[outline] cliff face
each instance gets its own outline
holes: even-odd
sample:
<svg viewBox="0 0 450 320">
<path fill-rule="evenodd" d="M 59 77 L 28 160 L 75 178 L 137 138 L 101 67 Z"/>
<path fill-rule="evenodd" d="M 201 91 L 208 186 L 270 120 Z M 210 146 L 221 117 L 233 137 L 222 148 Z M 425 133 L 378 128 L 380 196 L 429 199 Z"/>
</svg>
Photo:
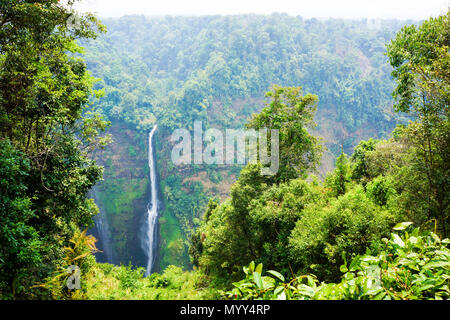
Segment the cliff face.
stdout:
<svg viewBox="0 0 450 320">
<path fill-rule="evenodd" d="M 146 134 L 138 131 L 121 122 L 112 122 L 112 126 L 106 132 L 112 135 L 113 141 L 106 149 L 95 154 L 95 158 L 99 164 L 104 165 L 104 180 L 95 187 L 95 201 L 106 218 L 110 232 L 111 245 L 116 255 L 115 264 L 132 264 L 138 266 L 146 266 L 145 257 L 140 245 L 140 232 L 149 197 L 149 185 Z M 98 235 L 98 230 L 93 230 L 94 235 Z M 99 242 L 100 251 L 103 245 Z"/>
</svg>

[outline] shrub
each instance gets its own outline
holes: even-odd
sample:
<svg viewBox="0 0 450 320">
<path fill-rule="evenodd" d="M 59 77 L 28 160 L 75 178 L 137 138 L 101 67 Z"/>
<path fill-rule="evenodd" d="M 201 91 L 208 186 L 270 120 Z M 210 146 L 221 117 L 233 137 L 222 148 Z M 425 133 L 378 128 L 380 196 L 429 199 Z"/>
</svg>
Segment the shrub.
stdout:
<svg viewBox="0 0 450 320">
<path fill-rule="evenodd" d="M 418 227 L 410 233 L 406 231 L 412 223 L 407 222 L 396 225 L 393 229 L 404 234 L 392 233 L 390 239 L 383 238 L 384 247 L 378 253 L 356 256 L 349 265 L 345 263 L 340 269 L 344 273 L 340 283 L 319 283 L 315 275 L 303 275 L 286 282 L 284 276 L 275 271 L 268 271 L 269 276 L 262 276 L 262 264 L 255 268 L 254 263 L 243 269 L 247 278 L 233 284 L 234 288 L 230 291 L 222 292 L 222 297 L 228 299 L 296 299 L 333 300 L 337 299 L 358 300 L 399 300 L 448 299 L 450 295 L 449 285 L 450 273 L 450 250 L 448 249 L 449 239 L 440 240 L 436 234 L 432 233 L 420 234 Z"/>
<path fill-rule="evenodd" d="M 386 210 L 374 204 L 366 195 L 362 187 L 358 186 L 337 199 L 332 199 L 327 206 L 319 205 L 306 208 L 301 219 L 297 223 L 291 234 L 289 241 L 290 252 L 299 272 L 304 273 L 313 272 L 323 281 L 337 281 L 340 275 L 339 267 L 344 261 L 342 257 L 344 252 L 351 255 L 363 254 L 373 241 L 389 234 L 389 230 L 394 224 L 394 216 Z"/>
</svg>

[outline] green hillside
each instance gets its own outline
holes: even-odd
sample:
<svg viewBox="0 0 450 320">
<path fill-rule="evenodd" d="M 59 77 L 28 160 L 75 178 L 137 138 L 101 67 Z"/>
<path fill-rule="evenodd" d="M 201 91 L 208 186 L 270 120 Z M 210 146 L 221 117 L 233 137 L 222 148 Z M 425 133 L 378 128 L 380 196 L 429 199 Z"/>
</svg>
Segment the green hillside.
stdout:
<svg viewBox="0 0 450 320">
<path fill-rule="evenodd" d="M 448 300 L 450 296 L 449 200 L 450 170 L 450 12 L 420 22 L 389 20 L 374 24 L 367 20 L 305 19 L 285 14 L 181 17 L 128 16 L 100 21 L 94 14 L 73 12 L 74 1 L 44 0 L 0 1 L 0 300 L 419 300 Z M 183 156 L 193 154 L 194 162 L 177 165 L 177 150 L 194 133 L 193 144 L 183 150 Z M 178 309 L 172 301 L 163 312 L 169 318 L 186 315 L 189 306 Z M 239 163 L 239 156 L 259 150 L 250 163 Z M 157 232 L 150 232 L 145 219 L 156 221 Z M 10 303 L 15 312 L 37 310 Z M 158 234 L 157 255 L 144 252 L 155 249 L 153 235 Z M 227 165 L 217 160 L 224 151 Z M 198 139 L 207 151 L 199 153 Z M 240 140 L 228 139 L 234 131 Z M 156 267 L 147 256 L 156 258 Z M 114 256 L 114 264 L 104 260 Z M 171 135 L 182 132 L 178 140 Z M 232 142 L 233 154 L 226 146 Z"/>
<path fill-rule="evenodd" d="M 327 20 L 307 19 L 280 14 L 268 15 L 145 18 L 140 16 L 129 16 L 118 19 L 104 19 L 109 32 L 92 42 L 81 42 L 86 49 L 85 57 L 90 71 L 101 80 L 95 88 L 104 90 L 105 95 L 95 106 L 114 126 L 121 122 L 127 123 L 135 138 L 127 143 L 136 150 L 140 159 L 147 157 L 146 148 L 133 144 L 145 141 L 144 134 L 157 122 L 159 127 L 157 153 L 161 187 L 166 205 L 161 217 L 161 270 L 170 264 L 190 266 L 187 254 L 188 240 L 204 211 L 209 197 L 225 199 L 242 166 L 232 167 L 199 166 L 175 167 L 170 162 L 171 145 L 169 138 L 174 128 L 192 129 L 194 120 L 202 120 L 205 128 L 241 128 L 252 113 L 260 111 L 264 105 L 264 94 L 274 84 L 285 86 L 302 86 L 305 93 L 310 92 L 318 95 L 319 101 L 314 132 L 323 137 L 327 147 L 320 168 L 321 177 L 334 167 L 335 158 L 343 148 L 346 153 L 351 153 L 355 145 L 362 139 L 385 137 L 402 117 L 392 112 L 392 98 L 393 82 L 390 75 L 392 68 L 384 55 L 386 44 L 405 22 L 384 20 L 376 30 L 366 21 Z M 110 147 L 116 158 L 116 170 L 129 170 L 127 149 L 120 143 L 113 143 Z M 130 209 L 134 198 L 130 197 L 128 203 L 122 202 L 127 209 L 113 208 L 107 213 L 112 216 L 125 215 L 121 220 L 142 214 L 145 207 Z M 115 179 L 106 172 L 103 192 L 110 196 L 115 193 L 107 187 L 109 179 Z M 119 230 L 123 225 L 120 221 L 116 229 L 122 243 L 127 237 L 127 231 Z M 126 264 L 131 260 L 124 250 L 120 261 Z M 113 185 L 128 194 L 127 188 L 114 180 Z"/>
</svg>

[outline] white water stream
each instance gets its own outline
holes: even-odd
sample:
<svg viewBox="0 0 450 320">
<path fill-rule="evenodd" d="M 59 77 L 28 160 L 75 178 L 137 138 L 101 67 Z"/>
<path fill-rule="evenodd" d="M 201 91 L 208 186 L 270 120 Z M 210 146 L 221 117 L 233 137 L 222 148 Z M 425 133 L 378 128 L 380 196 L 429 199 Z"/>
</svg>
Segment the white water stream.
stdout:
<svg viewBox="0 0 450 320">
<path fill-rule="evenodd" d="M 157 129 L 157 125 L 155 125 L 149 134 L 149 152 L 148 156 L 150 176 L 151 192 L 151 198 L 147 208 L 147 212 L 145 233 L 142 242 L 142 246 L 147 255 L 148 261 L 147 259 L 146 275 L 152 274 L 151 273 L 155 259 L 155 253 L 157 248 L 157 244 L 155 232 L 155 228 L 157 223 L 158 213 L 158 207 L 157 203 L 158 199 L 157 190 L 156 163 L 153 152 L 153 145 L 152 141 L 154 133 Z"/>
</svg>

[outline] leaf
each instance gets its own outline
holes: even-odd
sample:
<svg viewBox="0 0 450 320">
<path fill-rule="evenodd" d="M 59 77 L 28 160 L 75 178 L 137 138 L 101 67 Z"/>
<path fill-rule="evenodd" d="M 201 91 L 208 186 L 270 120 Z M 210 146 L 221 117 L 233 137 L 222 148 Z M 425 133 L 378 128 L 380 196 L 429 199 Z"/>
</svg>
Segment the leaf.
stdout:
<svg viewBox="0 0 450 320">
<path fill-rule="evenodd" d="M 307 277 L 307 281 L 308 285 L 309 286 L 313 288 L 317 287 L 316 286 L 315 282 L 313 277 L 308 275 Z"/>
<path fill-rule="evenodd" d="M 261 263 L 259 264 L 258 265 L 255 270 L 255 272 L 257 272 L 261 274 L 262 274 L 262 272 L 263 264 Z"/>
<path fill-rule="evenodd" d="M 302 295 L 306 296 L 311 297 L 315 294 L 315 292 L 314 288 L 311 287 L 304 284 L 300 284 L 297 288 L 298 292 Z"/>
<path fill-rule="evenodd" d="M 397 245 L 401 247 L 404 247 L 405 245 L 402 239 L 396 234 L 392 233 L 393 242 Z"/>
<path fill-rule="evenodd" d="M 246 275 L 249 273 L 249 268 L 247 267 L 243 267 L 243 270 Z"/>
<path fill-rule="evenodd" d="M 282 286 L 278 286 L 274 291 L 274 295 L 277 296 L 284 290 L 284 287 Z"/>
<path fill-rule="evenodd" d="M 344 261 L 344 265 L 347 265 L 346 254 L 345 252 L 346 251 L 342 252 L 342 257 Z"/>
<path fill-rule="evenodd" d="M 450 266 L 450 262 L 448 261 L 432 261 L 426 264 L 422 267 L 423 270 L 430 269 L 441 268 L 445 268 Z"/>
<path fill-rule="evenodd" d="M 347 269 L 346 265 L 342 265 L 340 266 L 340 270 L 343 274 L 344 273 L 348 272 L 348 267 Z"/>
<path fill-rule="evenodd" d="M 262 289 L 263 288 L 263 284 L 262 281 L 261 276 L 258 272 L 254 272 L 253 275 L 255 284 L 256 284 L 259 289 Z"/>
<path fill-rule="evenodd" d="M 252 274 L 255 270 L 255 264 L 253 260 L 249 265 L 249 270 Z"/>
<path fill-rule="evenodd" d="M 403 223 L 398 223 L 393 229 L 397 231 L 405 230 L 407 227 L 413 224 L 412 222 L 401 222 Z"/>
<path fill-rule="evenodd" d="M 263 287 L 264 290 L 271 289 L 274 287 L 275 281 L 273 278 L 266 276 L 264 277 L 262 277 L 262 281 Z"/>
<path fill-rule="evenodd" d="M 351 271 L 355 271 L 360 265 L 361 258 L 362 257 L 358 256 L 354 258 L 350 264 L 349 269 Z"/>
<path fill-rule="evenodd" d="M 273 270 L 270 270 L 266 272 L 274 276 L 283 282 L 285 282 L 285 279 L 283 275 L 278 272 Z"/>
<path fill-rule="evenodd" d="M 415 236 L 411 236 L 408 240 L 408 241 L 410 244 L 416 246 L 414 245 L 418 244 L 419 241 L 417 237 Z"/>
<path fill-rule="evenodd" d="M 385 298 L 386 297 L 386 293 L 383 289 L 381 292 L 376 295 L 373 299 L 374 300 L 381 300 Z"/>
</svg>

